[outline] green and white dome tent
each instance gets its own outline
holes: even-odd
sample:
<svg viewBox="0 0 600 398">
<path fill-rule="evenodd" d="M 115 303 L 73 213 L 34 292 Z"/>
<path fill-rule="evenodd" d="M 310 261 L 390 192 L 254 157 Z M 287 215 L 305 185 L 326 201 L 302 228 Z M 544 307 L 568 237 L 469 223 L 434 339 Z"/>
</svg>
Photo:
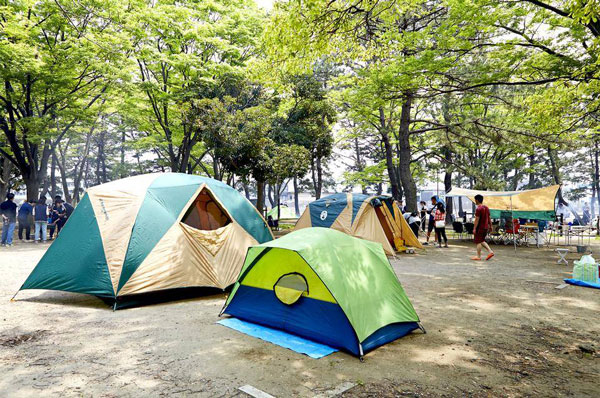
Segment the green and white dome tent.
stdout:
<svg viewBox="0 0 600 398">
<path fill-rule="evenodd" d="M 173 289 L 207 287 L 223 289 L 234 283 L 243 263 L 248 247 L 272 240 L 272 235 L 264 219 L 246 198 L 233 188 L 219 181 L 201 176 L 173 173 L 154 173 L 122 179 L 88 189 L 56 240 L 49 248 L 20 289 L 49 289 L 95 295 L 113 304 L 115 309 L 136 302 L 143 302 L 144 293 L 152 293 L 160 300 L 161 295 L 172 297 Z"/>
<path fill-rule="evenodd" d="M 239 277 L 221 312 L 243 320 L 278 329 L 361 356 L 369 351 L 399 338 L 420 327 L 418 316 L 403 289 L 384 252 L 381 244 L 354 237 L 330 228 L 313 227 L 300 229 L 275 240 L 250 248 Z"/>
</svg>

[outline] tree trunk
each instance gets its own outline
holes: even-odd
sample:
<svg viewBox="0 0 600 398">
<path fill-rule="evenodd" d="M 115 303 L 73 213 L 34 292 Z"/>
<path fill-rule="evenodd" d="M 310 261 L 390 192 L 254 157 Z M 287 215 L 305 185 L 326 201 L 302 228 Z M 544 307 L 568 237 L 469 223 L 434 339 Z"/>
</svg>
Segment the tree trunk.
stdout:
<svg viewBox="0 0 600 398">
<path fill-rule="evenodd" d="M 69 144 L 67 143 L 64 149 L 64 151 L 61 155 L 59 160 L 57 156 L 57 163 L 61 177 L 62 191 L 63 189 L 62 195 L 64 200 L 69 203 L 72 203 L 72 199 L 69 191 L 68 182 L 68 178 L 67 174 L 68 172 L 66 166 L 66 159 L 65 161 L 66 156 L 64 152 L 66 152 Z M 60 151 L 60 146 L 59 149 Z"/>
<path fill-rule="evenodd" d="M 294 195 L 294 200 L 295 214 L 297 218 L 300 214 L 299 209 L 299 197 L 298 186 L 297 177 L 294 177 L 293 179 Z"/>
<path fill-rule="evenodd" d="M 246 199 L 250 200 L 250 191 L 248 185 L 246 183 L 242 183 L 242 185 Z"/>
<path fill-rule="evenodd" d="M 535 164 L 535 154 L 531 154 L 528 158 L 529 158 L 529 169 L 530 167 L 529 174 L 527 188 L 531 189 L 535 188 L 535 173 L 533 168 Z"/>
<path fill-rule="evenodd" d="M 213 163 L 213 178 L 214 178 L 220 181 L 222 178 L 220 171 L 218 160 L 215 156 L 212 157 Z"/>
<path fill-rule="evenodd" d="M 317 200 L 321 198 L 322 192 L 322 188 L 323 184 L 322 179 L 323 170 L 322 169 L 321 158 L 317 156 L 314 156 L 311 163 L 312 180 L 314 192 L 315 192 L 315 197 Z"/>
<path fill-rule="evenodd" d="M 50 174 L 50 193 L 51 197 L 55 197 L 57 193 L 56 169 L 57 165 L 57 159 L 55 151 L 52 151 L 51 165 Z"/>
<path fill-rule="evenodd" d="M 594 186 L 596 193 L 596 198 L 598 205 L 598 212 L 600 215 L 600 164 L 598 164 L 599 149 L 598 148 L 598 141 L 594 141 Z M 600 233 L 600 230 L 597 232 Z"/>
<path fill-rule="evenodd" d="M 392 197 L 400 202 L 402 200 L 403 190 L 400 184 L 400 180 L 397 175 L 396 170 L 393 159 L 393 151 L 392 146 L 389 139 L 389 134 L 386 132 L 382 132 L 381 137 L 384 145 L 386 165 L 387 170 L 390 183 Z"/>
<path fill-rule="evenodd" d="M 5 198 L 11 187 L 10 181 L 10 177 L 12 172 L 13 165 L 8 158 L 0 155 L 2 159 L 2 172 L 0 180 L 0 201 L 4 201 Z"/>
<path fill-rule="evenodd" d="M 26 184 L 27 196 L 28 200 L 35 200 L 39 199 L 40 183 L 40 182 L 37 178 L 33 177 L 27 177 L 29 178 L 24 178 L 25 186 Z"/>
<path fill-rule="evenodd" d="M 272 184 L 269 184 L 268 186 L 267 193 L 267 197 L 272 209 L 275 205 L 275 201 L 273 197 L 273 189 Z"/>
<path fill-rule="evenodd" d="M 355 167 L 357 172 L 362 172 L 364 169 L 364 165 L 361 156 L 360 146 L 358 137 L 354 137 L 354 144 L 356 163 Z M 367 194 L 367 186 L 363 183 L 361 183 L 361 190 L 362 194 Z"/>
<path fill-rule="evenodd" d="M 448 146 L 443 146 L 442 150 L 444 157 L 446 168 L 445 166 L 444 185 L 445 193 L 448 193 L 452 188 L 452 170 L 451 166 L 452 158 L 452 152 Z M 452 223 L 453 205 L 453 197 L 446 197 L 446 223 Z"/>
<path fill-rule="evenodd" d="M 558 163 L 559 161 L 558 156 L 556 150 L 548 146 L 547 151 L 550 162 L 550 169 L 551 174 L 554 184 L 558 184 L 559 186 L 562 182 Z M 563 197 L 562 192 L 562 186 L 558 193 L 559 204 L 569 205 L 568 204 Z"/>
<path fill-rule="evenodd" d="M 121 135 L 120 159 L 120 178 L 124 178 L 126 177 L 125 164 L 125 151 L 124 144 L 125 146 L 126 136 L 125 131 L 123 131 Z"/>
<path fill-rule="evenodd" d="M 258 210 L 260 214 L 264 216 L 264 212 L 265 192 L 265 182 L 263 181 L 258 181 L 257 179 L 256 183 L 257 193 L 257 198 L 256 207 Z"/>
<path fill-rule="evenodd" d="M 101 183 L 101 174 L 100 176 L 101 163 L 103 148 L 103 137 L 102 133 L 98 136 L 97 146 L 96 163 L 95 167 L 96 181 L 96 185 L 100 185 Z"/>
<path fill-rule="evenodd" d="M 412 175 L 412 172 L 410 167 L 412 159 L 412 151 L 410 145 L 410 122 L 412 102 L 412 95 L 409 94 L 402 106 L 401 118 L 399 132 L 399 149 L 400 153 L 399 166 L 400 178 L 404 192 L 406 205 L 408 211 L 413 212 L 417 211 L 417 193 L 416 184 Z"/>
<path fill-rule="evenodd" d="M 280 218 L 281 211 L 280 202 L 281 184 L 276 184 L 275 187 L 276 191 L 275 192 L 276 196 L 277 214 L 277 219 L 279 222 Z"/>
</svg>

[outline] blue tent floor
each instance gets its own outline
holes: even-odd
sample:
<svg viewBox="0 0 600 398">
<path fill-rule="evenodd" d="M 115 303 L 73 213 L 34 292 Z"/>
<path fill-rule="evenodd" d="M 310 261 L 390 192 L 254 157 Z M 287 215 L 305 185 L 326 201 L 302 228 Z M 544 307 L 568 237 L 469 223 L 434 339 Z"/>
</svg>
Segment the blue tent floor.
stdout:
<svg viewBox="0 0 600 398">
<path fill-rule="evenodd" d="M 279 330 L 252 323 L 231 317 L 220 320 L 217 323 L 243 333 L 269 342 L 302 354 L 307 355 L 312 358 L 318 359 L 338 351 L 337 349 Z"/>
<path fill-rule="evenodd" d="M 565 282 L 570 284 L 580 286 L 593 288 L 600 289 L 600 284 L 596 284 L 582 281 L 581 280 L 573 279 L 564 279 Z"/>
</svg>

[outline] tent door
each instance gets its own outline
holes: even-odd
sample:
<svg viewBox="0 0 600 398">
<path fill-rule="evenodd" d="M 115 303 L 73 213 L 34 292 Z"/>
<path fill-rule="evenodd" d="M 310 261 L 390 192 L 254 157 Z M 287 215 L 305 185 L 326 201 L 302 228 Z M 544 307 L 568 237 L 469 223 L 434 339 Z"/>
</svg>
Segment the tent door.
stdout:
<svg viewBox="0 0 600 398">
<path fill-rule="evenodd" d="M 394 240 L 394 234 L 391 228 L 391 226 L 385 214 L 384 213 L 384 209 L 382 208 L 386 205 L 382 206 L 374 207 L 376 214 L 381 225 L 383 229 L 387 239 L 392 246 L 392 247 L 396 248 Z"/>
<path fill-rule="evenodd" d="M 210 192 L 205 188 L 203 188 L 188 209 L 183 217 L 182 222 L 198 230 L 215 230 L 225 226 L 232 222 L 228 214 L 214 198 Z"/>
</svg>

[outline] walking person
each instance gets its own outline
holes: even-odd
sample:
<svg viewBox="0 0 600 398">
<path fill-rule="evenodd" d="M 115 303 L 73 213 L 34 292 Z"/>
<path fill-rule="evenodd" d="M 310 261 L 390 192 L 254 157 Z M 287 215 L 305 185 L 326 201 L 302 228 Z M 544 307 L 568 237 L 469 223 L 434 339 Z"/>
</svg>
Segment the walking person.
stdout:
<svg viewBox="0 0 600 398">
<path fill-rule="evenodd" d="M 25 201 L 19 209 L 18 214 L 18 236 L 20 241 L 24 240 L 23 239 L 23 231 L 25 231 L 25 238 L 28 242 L 31 237 L 31 230 L 32 226 L 31 221 L 31 217 L 33 213 L 33 207 L 30 201 Z"/>
<path fill-rule="evenodd" d="M 34 208 L 34 220 L 35 228 L 34 235 L 36 244 L 40 242 L 40 238 L 45 243 L 47 239 L 48 210 L 48 208 L 46 204 L 46 200 L 45 196 L 41 196 Z"/>
<path fill-rule="evenodd" d="M 436 235 L 438 242 L 438 248 L 442 248 L 442 238 L 444 241 L 444 247 L 448 249 L 448 240 L 446 235 L 445 226 L 445 217 L 446 215 L 444 205 L 442 202 L 437 202 L 434 218 Z"/>
<path fill-rule="evenodd" d="M 475 214 L 474 229 L 474 241 L 477 246 L 477 256 L 470 259 L 477 261 L 481 260 L 481 255 L 482 247 L 484 247 L 488 253 L 486 260 L 489 260 L 495 255 L 485 240 L 491 226 L 491 221 L 489 208 L 483 204 L 484 197 L 479 194 L 474 197 L 477 206 Z"/>
<path fill-rule="evenodd" d="M 17 211 L 17 206 L 14 202 L 14 193 L 8 193 L 5 201 L 0 204 L 0 212 L 2 217 L 3 223 L 1 241 L 1 246 L 12 246 L 13 237 L 14 231 L 16 225 Z"/>
</svg>

